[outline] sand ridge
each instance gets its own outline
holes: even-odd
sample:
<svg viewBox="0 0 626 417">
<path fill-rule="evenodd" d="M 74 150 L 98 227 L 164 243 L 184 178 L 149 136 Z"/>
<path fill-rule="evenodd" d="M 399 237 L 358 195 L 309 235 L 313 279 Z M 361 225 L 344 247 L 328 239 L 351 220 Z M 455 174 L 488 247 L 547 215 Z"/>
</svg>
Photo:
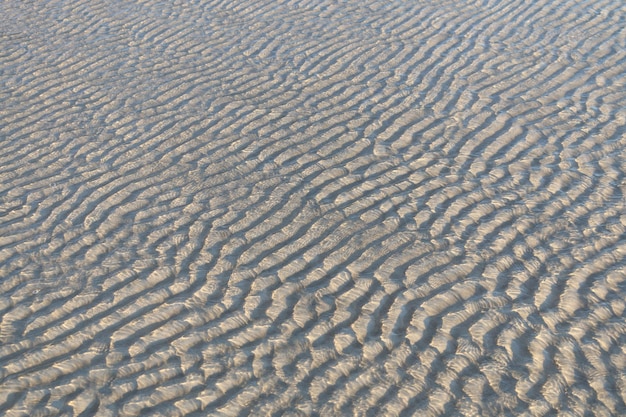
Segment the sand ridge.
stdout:
<svg viewBox="0 0 626 417">
<path fill-rule="evenodd" d="M 0 29 L 0 412 L 8 416 L 37 415 L 351 415 L 375 416 L 626 415 L 626 260 L 626 7 L 619 2 L 427 1 L 188 1 L 8 1 L 0 3 L 4 23 Z"/>
</svg>

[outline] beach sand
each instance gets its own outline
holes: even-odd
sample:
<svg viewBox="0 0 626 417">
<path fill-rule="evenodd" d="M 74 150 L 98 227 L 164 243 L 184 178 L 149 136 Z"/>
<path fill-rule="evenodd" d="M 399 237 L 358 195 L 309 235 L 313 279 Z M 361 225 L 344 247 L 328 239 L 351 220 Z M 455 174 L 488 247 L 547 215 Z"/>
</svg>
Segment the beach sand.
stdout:
<svg viewBox="0 0 626 417">
<path fill-rule="evenodd" d="M 626 416 L 626 5 L 620 1 L 487 1 L 313 0 L 309 1 L 7 0 L 0 2 L 0 381 L 1 416 L 67 416 Z"/>
</svg>

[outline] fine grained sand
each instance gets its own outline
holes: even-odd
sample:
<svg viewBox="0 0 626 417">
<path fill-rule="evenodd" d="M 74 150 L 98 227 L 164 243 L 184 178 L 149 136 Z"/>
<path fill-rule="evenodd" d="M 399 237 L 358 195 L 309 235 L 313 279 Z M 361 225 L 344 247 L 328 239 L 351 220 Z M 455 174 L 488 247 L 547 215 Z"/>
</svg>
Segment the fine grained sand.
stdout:
<svg viewBox="0 0 626 417">
<path fill-rule="evenodd" d="M 626 5 L 621 1 L 382 1 L 281 0 L 233 1 L 2 0 L 0 10 L 0 414 L 8 416 L 121 415 L 518 416 L 626 416 Z"/>
</svg>

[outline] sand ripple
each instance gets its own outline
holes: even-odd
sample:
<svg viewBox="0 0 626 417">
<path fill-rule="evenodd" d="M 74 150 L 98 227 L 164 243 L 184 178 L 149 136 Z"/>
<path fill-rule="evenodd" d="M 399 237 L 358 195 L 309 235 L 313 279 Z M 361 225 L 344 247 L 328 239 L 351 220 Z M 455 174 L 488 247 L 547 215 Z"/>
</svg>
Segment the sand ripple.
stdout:
<svg viewBox="0 0 626 417">
<path fill-rule="evenodd" d="M 0 3 L 0 270 L 0 413 L 7 416 L 288 415 L 375 416 L 626 415 L 626 9 L 621 1 L 329 1 L 65 1 L 6 1 Z"/>
</svg>

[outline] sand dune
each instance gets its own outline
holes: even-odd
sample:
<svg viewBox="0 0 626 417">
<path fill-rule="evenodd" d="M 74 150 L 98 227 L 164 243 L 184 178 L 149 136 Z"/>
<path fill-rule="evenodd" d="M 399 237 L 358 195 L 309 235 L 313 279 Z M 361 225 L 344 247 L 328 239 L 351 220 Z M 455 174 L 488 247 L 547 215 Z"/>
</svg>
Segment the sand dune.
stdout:
<svg viewBox="0 0 626 417">
<path fill-rule="evenodd" d="M 6 0 L 0 3 L 0 244 L 0 414 L 8 416 L 268 415 L 449 416 L 613 416 L 626 415 L 626 10 L 621 1 L 334 1 L 226 1 Z"/>
</svg>

